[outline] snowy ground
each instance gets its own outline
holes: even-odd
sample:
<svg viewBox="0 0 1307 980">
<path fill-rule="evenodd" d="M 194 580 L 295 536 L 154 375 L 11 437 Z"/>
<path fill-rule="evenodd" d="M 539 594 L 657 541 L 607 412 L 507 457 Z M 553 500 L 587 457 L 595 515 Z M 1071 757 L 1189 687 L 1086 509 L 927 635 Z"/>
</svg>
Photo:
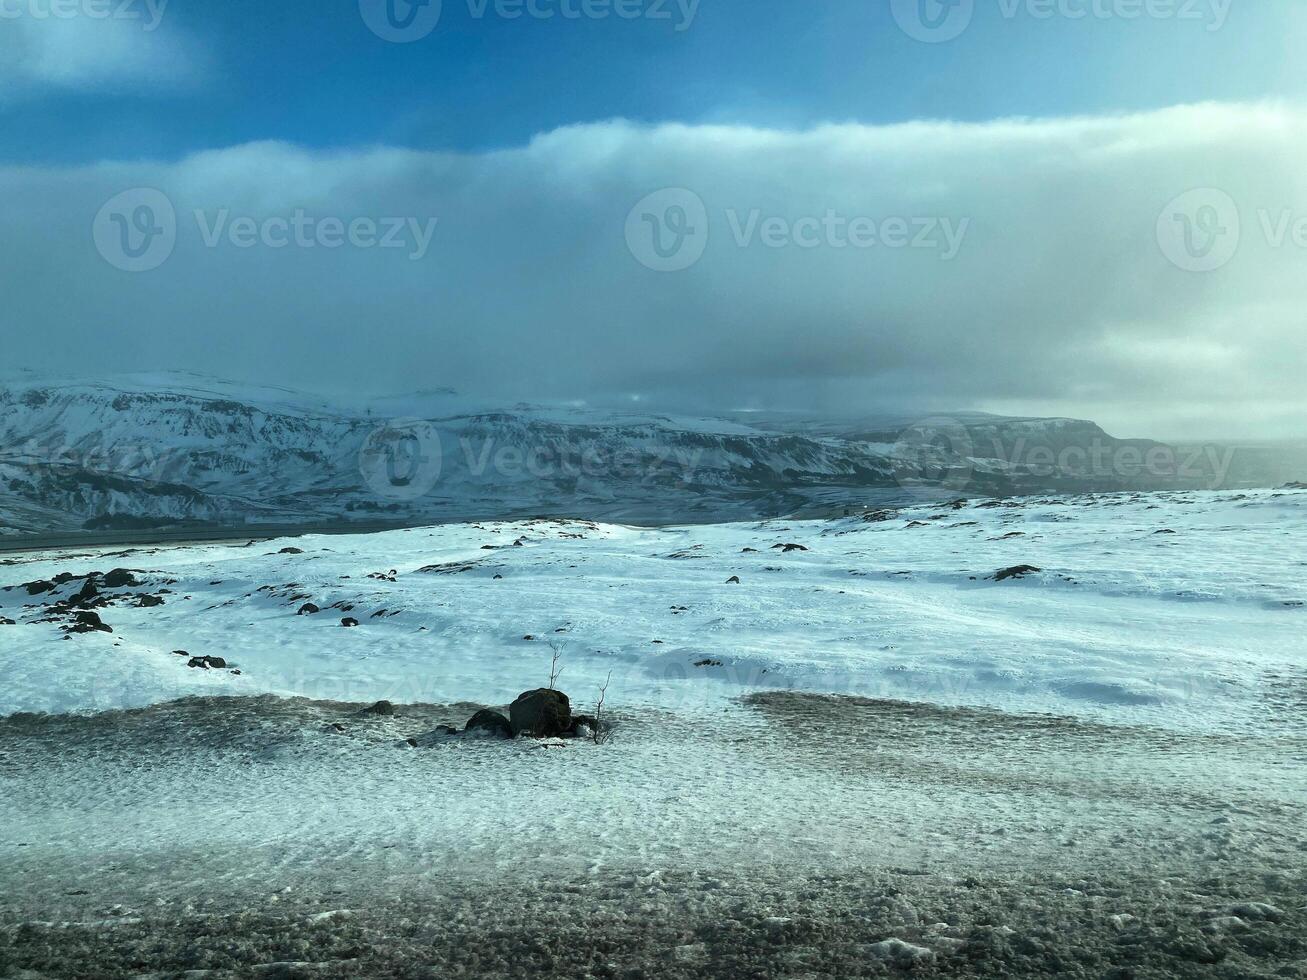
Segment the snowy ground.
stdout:
<svg viewBox="0 0 1307 980">
<path fill-rule="evenodd" d="M 22 588 L 0 593 L 0 718 L 0 970 L 95 976 L 208 969 L 216 976 L 282 961 L 272 975 L 853 976 L 904 969 L 961 974 L 1307 976 L 1307 605 L 1307 492 L 1056 498 L 920 508 L 868 519 L 641 530 L 576 522 L 484 525 L 104 554 L 12 556 L 0 569 L 4 586 L 125 566 L 142 582 L 115 595 L 161 595 L 165 604 L 141 609 L 120 598 L 98 611 L 115 632 L 65 635 L 45 613 L 81 581 L 32 597 Z M 413 750 L 403 741 L 546 681 L 553 640 L 563 651 L 561 686 L 585 710 L 606 676 L 618 732 L 605 746 L 462 741 Z M 239 671 L 190 669 L 175 650 L 224 658 Z M 401 705 L 395 718 L 360 717 L 359 706 L 384 697 Z M 995 571 L 1023 563 L 1042 570 L 996 583 Z"/>
</svg>

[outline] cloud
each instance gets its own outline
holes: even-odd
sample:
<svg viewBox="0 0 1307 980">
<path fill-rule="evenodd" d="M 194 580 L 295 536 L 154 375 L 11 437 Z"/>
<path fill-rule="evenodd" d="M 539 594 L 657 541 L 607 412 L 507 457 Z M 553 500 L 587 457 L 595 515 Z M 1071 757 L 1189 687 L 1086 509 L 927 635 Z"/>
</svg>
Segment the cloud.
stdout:
<svg viewBox="0 0 1307 980">
<path fill-rule="evenodd" d="M 169 27 L 166 17 L 167 0 L 0 0 L 0 106 L 54 92 L 85 91 L 97 93 L 166 91 L 200 82 L 210 69 L 207 55 L 193 39 Z"/>
<path fill-rule="evenodd" d="M 1 254 L 13 362 L 66 373 L 81 363 L 103 371 L 184 368 L 321 389 L 396 390 L 444 385 L 511 398 L 592 398 L 639 393 L 654 402 L 698 409 L 744 406 L 924 412 L 970 408 L 1094 417 L 1122 435 L 1298 435 L 1304 408 L 1307 229 L 1307 114 L 1292 105 L 1199 105 L 1119 117 L 827 126 L 801 131 L 611 122 L 560 129 L 511 150 L 467 156 L 381 148 L 325 153 L 270 142 L 210 151 L 175 162 L 109 163 L 72 169 L 0 170 Z M 92 233 L 136 235 L 131 207 L 114 224 L 94 221 L 108 199 L 140 186 L 161 190 L 177 213 L 175 242 L 157 269 L 126 273 L 101 257 Z"/>
</svg>

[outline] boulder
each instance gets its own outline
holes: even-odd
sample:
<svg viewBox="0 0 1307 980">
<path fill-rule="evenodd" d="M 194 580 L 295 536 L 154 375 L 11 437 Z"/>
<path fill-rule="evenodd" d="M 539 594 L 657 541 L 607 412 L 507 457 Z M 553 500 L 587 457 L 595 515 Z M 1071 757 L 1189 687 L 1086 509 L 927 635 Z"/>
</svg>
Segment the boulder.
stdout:
<svg viewBox="0 0 1307 980">
<path fill-rule="evenodd" d="M 352 617 L 346 617 L 341 620 L 341 626 L 348 628 L 356 627 L 359 625 L 359 621 Z"/>
<path fill-rule="evenodd" d="M 472 716 L 465 725 L 464 732 L 474 732 L 506 738 L 512 738 L 514 734 L 514 729 L 508 718 L 501 713 L 491 709 L 480 709 Z"/>
<path fill-rule="evenodd" d="M 567 731 L 563 732 L 563 737 L 570 738 L 590 738 L 599 727 L 599 722 L 595 717 L 582 714 L 574 714 L 571 719 L 571 723 Z"/>
<path fill-rule="evenodd" d="M 197 657 L 192 657 L 188 662 L 187 666 L 192 668 L 213 669 L 226 669 L 228 665 L 224 658 L 209 656 L 201 656 Z"/>
<path fill-rule="evenodd" d="M 33 596 L 50 592 L 56 588 L 56 583 L 45 580 L 39 580 L 34 582 L 26 583 L 23 587 L 29 596 Z"/>
<path fill-rule="evenodd" d="M 140 585 L 131 571 L 123 568 L 115 568 L 104 576 L 102 582 L 104 587 L 113 589 L 131 587 Z"/>
<path fill-rule="evenodd" d="M 741 584 L 741 579 L 737 576 L 733 576 L 727 580 L 725 584 Z"/>
<path fill-rule="evenodd" d="M 65 632 L 81 634 L 95 632 L 102 632 L 113 633 L 112 628 L 102 622 L 98 614 L 88 611 L 76 612 L 73 625 L 64 626 Z"/>
<path fill-rule="evenodd" d="M 995 582 L 999 582 L 1014 578 L 1020 579 L 1029 574 L 1041 572 L 1042 569 L 1027 564 L 1010 567 L 997 571 L 993 577 Z"/>
<path fill-rule="evenodd" d="M 395 708 L 393 703 L 387 700 L 381 700 L 364 710 L 364 714 L 379 716 L 395 716 Z"/>
<path fill-rule="evenodd" d="M 560 691 L 549 689 L 538 689 L 520 694 L 510 707 L 510 717 L 513 731 L 518 734 L 525 734 L 539 738 L 559 736 L 571 727 L 571 713 L 569 698 Z"/>
<path fill-rule="evenodd" d="M 16 625 L 15 621 L 4 617 L 0 617 L 0 626 L 9 626 Z"/>
<path fill-rule="evenodd" d="M 309 602 L 301 606 L 296 615 L 310 615 L 320 612 L 320 608 L 313 603 Z"/>
<path fill-rule="evenodd" d="M 164 599 L 159 596 L 147 594 L 142 594 L 138 597 L 137 606 L 141 608 L 147 608 L 160 606 L 164 604 Z"/>
</svg>

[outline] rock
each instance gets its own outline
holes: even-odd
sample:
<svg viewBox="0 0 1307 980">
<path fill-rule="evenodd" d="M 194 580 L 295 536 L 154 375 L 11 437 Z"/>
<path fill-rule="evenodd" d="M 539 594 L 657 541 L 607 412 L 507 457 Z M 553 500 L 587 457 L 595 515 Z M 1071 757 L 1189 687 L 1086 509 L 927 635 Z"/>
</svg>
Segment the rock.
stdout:
<svg viewBox="0 0 1307 980">
<path fill-rule="evenodd" d="M 102 622 L 98 614 L 88 611 L 80 611 L 75 614 L 75 620 L 72 625 L 64 627 L 65 632 L 80 634 L 95 632 L 102 632 L 113 633 L 112 628 Z"/>
<path fill-rule="evenodd" d="M 129 569 L 117 568 L 112 570 L 103 577 L 102 583 L 104 587 L 113 589 L 139 586 L 140 584 Z"/>
<path fill-rule="evenodd" d="M 1275 923 L 1280 922 L 1284 916 L 1284 912 L 1276 906 L 1259 902 L 1246 902 L 1232 905 L 1225 909 L 1223 915 L 1236 917 L 1249 921 L 1269 921 Z"/>
<path fill-rule="evenodd" d="M 492 709 L 480 709 L 468 720 L 463 731 L 469 733 L 473 732 L 507 738 L 514 738 L 514 727 L 506 717 L 501 713 Z"/>
<path fill-rule="evenodd" d="M 395 715 L 395 708 L 392 702 L 385 700 L 381 700 L 364 710 L 364 714 L 389 717 Z"/>
<path fill-rule="evenodd" d="M 0 626 L 9 626 L 16 625 L 15 621 L 4 617 L 0 617 Z"/>
<path fill-rule="evenodd" d="M 599 727 L 599 722 L 595 717 L 582 714 L 576 714 L 572 716 L 570 727 L 562 735 L 566 738 L 589 738 Z"/>
<path fill-rule="evenodd" d="M 37 581 L 26 583 L 23 587 L 27 592 L 29 596 L 33 596 L 43 594 L 52 591 L 56 588 L 56 583 L 45 580 L 37 580 Z"/>
<path fill-rule="evenodd" d="M 1026 575 L 1039 572 L 1043 569 L 1029 565 L 1019 565 L 999 570 L 993 577 L 994 581 L 999 582 L 1013 578 L 1021 579 Z"/>
<path fill-rule="evenodd" d="M 99 590 L 96 579 L 92 576 L 88 576 L 82 587 L 69 601 L 73 606 L 84 606 L 90 604 L 99 597 Z"/>
<path fill-rule="evenodd" d="M 149 608 L 163 605 L 164 601 L 162 597 L 148 594 L 143 594 L 138 597 L 136 605 L 141 608 Z"/>
<path fill-rule="evenodd" d="M 359 625 L 359 621 L 352 617 L 346 617 L 341 620 L 341 626 L 348 628 L 356 627 Z"/>
<path fill-rule="evenodd" d="M 784 544 L 777 544 L 772 546 L 773 550 L 778 549 L 782 549 L 785 554 L 793 551 L 808 551 L 809 549 L 805 546 L 794 543 L 786 543 Z"/>
<path fill-rule="evenodd" d="M 277 554 L 286 555 L 296 555 L 303 554 L 302 549 L 295 547 L 284 547 Z"/>
<path fill-rule="evenodd" d="M 297 612 L 297 615 L 310 615 L 320 612 L 320 608 L 315 604 L 310 602 L 301 606 Z"/>
<path fill-rule="evenodd" d="M 228 665 L 224 658 L 220 657 L 215 657 L 207 656 L 192 657 L 188 662 L 187 666 L 192 668 L 213 669 L 226 669 Z"/>
<path fill-rule="evenodd" d="M 559 736 L 571 727 L 571 714 L 569 698 L 561 692 L 550 689 L 538 689 L 520 694 L 510 707 L 510 717 L 513 731 L 518 734 L 527 734 L 538 738 Z"/>
<path fill-rule="evenodd" d="M 725 584 L 740 584 L 741 580 L 738 576 L 733 576 L 729 578 Z"/>
<path fill-rule="evenodd" d="M 928 948 L 910 944 L 896 938 L 891 938 L 864 947 L 868 954 L 878 960 L 899 966 L 908 967 L 933 962 L 936 954 Z"/>
</svg>

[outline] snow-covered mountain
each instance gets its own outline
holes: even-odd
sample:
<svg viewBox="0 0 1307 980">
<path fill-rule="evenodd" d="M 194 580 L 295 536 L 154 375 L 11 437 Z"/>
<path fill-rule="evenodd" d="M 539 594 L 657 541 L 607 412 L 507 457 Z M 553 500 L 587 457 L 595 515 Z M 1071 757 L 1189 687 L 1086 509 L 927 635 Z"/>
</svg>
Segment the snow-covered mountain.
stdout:
<svg viewBox="0 0 1307 980">
<path fill-rule="evenodd" d="M 1212 473 L 1123 472 L 1114 462 L 1126 449 L 1144 454 L 1158 444 L 1114 440 L 1093 423 L 1066 419 L 1011 419 L 969 413 L 945 419 L 831 419 L 762 412 L 695 418 L 561 406 L 494 406 L 444 390 L 349 405 L 282 389 L 240 385 L 188 374 L 59 382 L 30 376 L 0 383 L 0 526 L 9 533 L 195 525 L 391 523 L 560 515 L 643 523 L 683 523 L 873 506 L 910 494 L 954 495 L 1218 485 Z M 1105 454 L 1112 464 L 1079 468 L 1090 453 Z"/>
</svg>

